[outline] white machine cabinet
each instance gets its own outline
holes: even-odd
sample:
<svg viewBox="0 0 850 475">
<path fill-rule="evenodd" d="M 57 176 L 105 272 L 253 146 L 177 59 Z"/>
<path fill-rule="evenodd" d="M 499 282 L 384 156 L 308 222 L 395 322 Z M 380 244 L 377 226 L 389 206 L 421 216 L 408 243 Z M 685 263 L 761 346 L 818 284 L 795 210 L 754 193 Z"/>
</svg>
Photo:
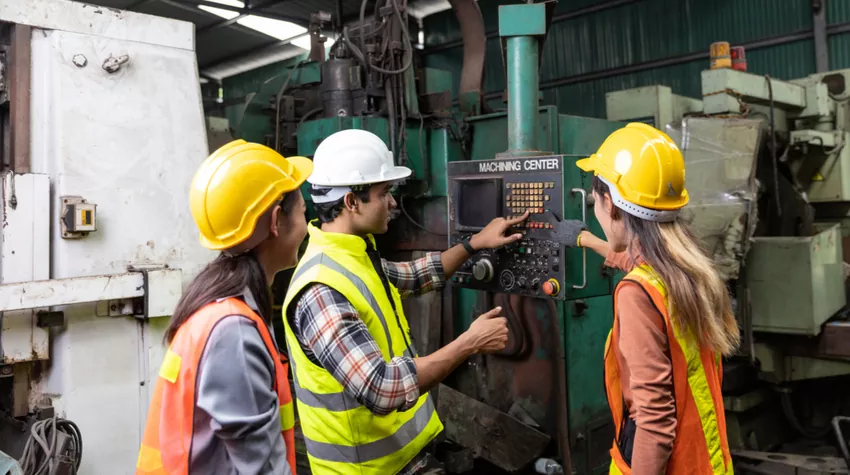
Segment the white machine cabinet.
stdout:
<svg viewBox="0 0 850 475">
<path fill-rule="evenodd" d="M 187 204 L 191 176 L 208 153 L 194 46 L 194 27 L 189 23 L 60 0 L 0 0 L 0 21 L 30 26 L 30 171 L 20 174 L 8 170 L 3 176 L 3 220 L 0 269 L 0 309 L 3 313 L 0 337 L 3 364 L 15 367 L 15 387 L 29 393 L 27 403 L 16 401 L 19 411 L 48 399 L 60 415 L 78 424 L 84 437 L 82 474 L 133 474 L 151 391 L 164 351 L 161 342 L 165 326 L 183 287 L 214 255 L 201 247 Z M 56 326 L 38 325 L 40 315 L 64 315 L 64 323 Z"/>
</svg>

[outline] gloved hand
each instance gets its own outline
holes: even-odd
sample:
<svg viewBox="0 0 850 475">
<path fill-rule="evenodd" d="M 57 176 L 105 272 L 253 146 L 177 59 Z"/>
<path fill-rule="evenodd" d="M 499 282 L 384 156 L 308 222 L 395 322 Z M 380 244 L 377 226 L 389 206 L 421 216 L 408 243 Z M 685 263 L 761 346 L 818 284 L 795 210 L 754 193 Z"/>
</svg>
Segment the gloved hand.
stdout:
<svg viewBox="0 0 850 475">
<path fill-rule="evenodd" d="M 562 244 L 569 248 L 573 248 L 578 247 L 578 241 L 580 233 L 584 230 L 588 230 L 586 224 L 580 220 L 565 220 L 563 221 L 553 223 L 553 229 L 556 235 L 556 239 Z"/>
</svg>

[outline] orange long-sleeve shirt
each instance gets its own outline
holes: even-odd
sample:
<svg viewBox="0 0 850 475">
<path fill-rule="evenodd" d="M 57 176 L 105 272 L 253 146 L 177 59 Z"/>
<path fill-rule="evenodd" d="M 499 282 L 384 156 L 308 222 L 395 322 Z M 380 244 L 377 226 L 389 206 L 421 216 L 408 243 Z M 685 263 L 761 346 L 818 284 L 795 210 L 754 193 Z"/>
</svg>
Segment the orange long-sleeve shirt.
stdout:
<svg viewBox="0 0 850 475">
<path fill-rule="evenodd" d="M 622 390 L 630 418 L 634 420 L 637 426 L 631 460 L 632 475 L 660 475 L 665 473 L 667 462 L 672 451 L 676 430 L 676 409 L 673 389 L 672 364 L 669 355 L 668 338 L 664 327 L 663 318 L 648 295 L 638 283 L 625 281 L 620 284 L 616 304 L 620 335 L 618 361 Z M 629 272 L 641 259 L 638 254 L 633 261 L 628 252 L 609 252 L 605 262 L 607 266 Z"/>
</svg>

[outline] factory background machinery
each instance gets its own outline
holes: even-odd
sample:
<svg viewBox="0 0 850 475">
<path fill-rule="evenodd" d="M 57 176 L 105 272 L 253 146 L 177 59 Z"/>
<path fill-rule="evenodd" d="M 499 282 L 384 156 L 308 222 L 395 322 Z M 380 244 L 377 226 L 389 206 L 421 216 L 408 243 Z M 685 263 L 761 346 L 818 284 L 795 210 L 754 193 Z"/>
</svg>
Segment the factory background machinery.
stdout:
<svg viewBox="0 0 850 475">
<path fill-rule="evenodd" d="M 426 19 L 425 33 L 443 44 L 419 51 L 410 41 L 415 26 L 405 0 L 360 3 L 357 21 L 334 21 L 334 12 L 315 11 L 309 18 L 310 52 L 273 72 L 249 72 L 250 89 L 274 75 L 272 99 L 223 84 L 232 120 L 202 115 L 194 36 L 188 23 L 56 0 L 0 1 L 0 105 L 4 224 L 0 249 L 0 452 L 22 458 L 32 431 L 52 420 L 73 422 L 86 442 L 79 473 L 130 473 L 135 462 L 152 380 L 162 356 L 161 331 L 183 285 L 213 255 L 199 248 L 185 205 L 189 179 L 207 151 L 237 136 L 265 142 L 287 154 L 311 155 L 322 138 L 346 128 L 362 128 L 380 135 L 415 175 L 399 189 L 399 212 L 380 244 L 387 258 L 406 259 L 444 248 L 493 217 L 534 210 L 522 242 L 505 250 L 476 255 L 445 290 L 405 303 L 419 351 L 429 353 L 464 330 L 475 316 L 498 304 L 505 308 L 512 336 L 503 354 L 472 359 L 435 391 L 446 428 L 439 455 L 451 473 L 606 473 L 612 432 L 602 381 L 602 350 L 611 320 L 611 293 L 618 278 L 597 256 L 559 245 L 553 238 L 550 217 L 586 219 L 593 233 L 602 234 L 589 209 L 588 178 L 572 165 L 627 120 L 647 121 L 669 132 L 685 151 L 692 202 L 685 212 L 730 285 L 744 337 L 740 354 L 725 363 L 724 389 L 730 437 L 739 473 L 777 473 L 798 467 L 816 473 L 847 473 L 844 419 L 850 363 L 845 323 L 848 178 L 846 69 L 850 59 L 842 54 L 850 12 L 839 2 L 790 2 L 781 27 L 756 31 L 745 41 L 752 68 L 791 80 L 784 81 L 728 67 L 709 69 L 708 42 L 723 39 L 707 27 L 688 39 L 704 51 L 661 62 L 649 48 L 631 58 L 632 76 L 612 82 L 606 54 L 592 61 L 569 49 L 544 49 L 545 44 L 581 44 L 607 36 L 638 45 L 653 32 L 629 33 L 627 9 L 642 21 L 674 12 L 710 19 L 718 10 L 703 3 L 624 0 L 496 5 L 452 0 L 452 11 Z M 770 15 L 754 2 L 735 2 L 722 15 Z M 60 450 L 76 464 L 78 439 L 68 425 Z M 765 70 L 770 46 L 818 65 L 775 60 Z M 577 77 L 562 78 L 552 71 L 573 61 Z M 825 39 L 833 69 L 822 68 Z M 274 285 L 281 296 L 289 276 L 282 274 Z M 325 34 L 337 39 L 326 55 Z M 832 23 L 817 27 L 829 9 Z"/>
<path fill-rule="evenodd" d="M 187 205 L 191 178 L 208 153 L 196 63 L 193 24 L 62 0 L 0 0 L 0 156 L 2 160 L 2 229 L 0 235 L 0 471 L 5 475 L 10 458 L 21 461 L 26 474 L 43 473 L 117 474 L 134 472 L 152 387 L 165 351 L 160 341 L 184 286 L 215 254 L 198 245 L 196 229 Z"/>
<path fill-rule="evenodd" d="M 466 37 L 463 73 L 458 79 L 438 69 L 420 67 L 405 30 L 404 3 L 393 0 L 363 7 L 364 23 L 346 27 L 326 58 L 301 62 L 291 69 L 268 109 L 273 126 L 266 140 L 283 153 L 311 156 L 320 142 L 335 131 L 351 128 L 367 129 L 386 141 L 399 163 L 411 166 L 415 175 L 399 188 L 399 217 L 379 242 L 388 258 L 404 259 L 425 251 L 443 249 L 497 217 L 532 210 L 532 216 L 521 230 L 525 239 L 507 249 L 478 255 L 459 271 L 442 295 L 406 303 L 411 322 L 420 322 L 413 336 L 424 353 L 433 351 L 468 327 L 473 318 L 495 305 L 503 305 L 512 331 L 508 346 L 499 356 L 474 358 L 437 391 L 438 408 L 446 422 L 450 470 L 460 473 L 472 468 L 475 458 L 490 467 L 512 472 L 530 468 L 538 461 L 553 470 L 565 463 L 567 473 L 589 473 L 607 470 L 607 451 L 613 431 L 603 390 L 601 353 L 612 318 L 612 273 L 602 267 L 602 259 L 554 241 L 553 219 L 586 219 L 597 233 L 602 233 L 588 211 L 590 182 L 573 163 L 593 152 L 620 123 L 559 114 L 554 106 L 540 106 L 538 94 L 540 53 L 556 2 L 501 7 L 499 25 L 508 80 L 506 112 L 488 108 L 482 98 L 484 23 L 476 1 L 451 1 Z M 452 82 L 460 80 L 459 107 L 452 108 Z M 278 280 L 280 295 L 285 285 L 285 277 Z"/>
<path fill-rule="evenodd" d="M 726 366 L 724 386 L 730 444 L 744 456 L 765 460 L 767 456 L 746 452 L 784 447 L 788 451 L 801 450 L 799 444 L 786 444 L 795 437 L 832 444 L 845 459 L 847 444 L 841 426 L 846 423 L 850 358 L 847 315 L 848 237 L 848 127 L 848 70 L 830 71 L 787 82 L 731 68 L 703 70 L 701 99 L 679 96 L 664 86 L 651 86 L 609 93 L 606 98 L 610 119 L 645 121 L 666 127 L 682 146 L 688 170 L 689 186 L 695 194 L 686 214 L 735 292 L 737 312 L 744 339 L 738 356 Z M 847 467 L 840 458 L 833 465 Z M 793 462 L 805 465 L 804 457 Z"/>
<path fill-rule="evenodd" d="M 456 275 L 441 298 L 408 303 L 418 343 L 430 352 L 465 329 L 476 315 L 502 304 L 512 332 L 508 347 L 499 355 L 472 359 L 437 390 L 438 407 L 446 423 L 444 458 L 452 473 L 463 473 L 476 467 L 511 472 L 536 469 L 541 473 L 606 473 L 612 432 L 603 388 L 601 354 L 612 316 L 611 294 L 619 276 L 603 266 L 601 258 L 554 242 L 550 215 L 586 220 L 594 233 L 602 234 L 588 210 L 588 180 L 572 164 L 593 152 L 603 139 L 626 121 L 645 121 L 665 130 L 680 144 L 687 160 L 692 201 L 685 213 L 730 285 L 745 340 L 739 355 L 727 361 L 724 380 L 730 440 L 742 472 L 795 467 L 830 473 L 846 469 L 846 442 L 835 427 L 846 412 L 848 361 L 841 343 L 848 325 L 841 320 L 846 303 L 843 245 L 848 187 L 843 156 L 846 115 L 845 71 L 827 72 L 796 81 L 781 81 L 726 66 L 701 72 L 702 98 L 676 96 L 666 85 L 611 92 L 606 98 L 608 120 L 559 114 L 557 107 L 540 105 L 541 49 L 551 24 L 554 2 L 499 6 L 498 33 L 506 84 L 504 95 L 507 110 L 494 108 L 482 92 L 486 43 L 483 18 L 475 2 L 451 1 L 463 38 L 463 66 L 459 77 L 422 64 L 404 39 L 404 4 L 379 1 L 360 24 L 346 27 L 328 57 L 294 64 L 268 109 L 272 123 L 266 142 L 287 154 L 310 156 L 324 137 L 344 128 L 363 128 L 383 137 L 399 161 L 413 168 L 415 176 L 399 189 L 399 217 L 381 242 L 389 257 L 408 258 L 424 251 L 444 249 L 495 217 L 533 210 L 522 241 L 506 250 L 479 253 Z M 460 82 L 456 102 L 452 104 L 452 82 Z M 287 282 L 284 275 L 277 284 L 281 292 Z"/>
</svg>

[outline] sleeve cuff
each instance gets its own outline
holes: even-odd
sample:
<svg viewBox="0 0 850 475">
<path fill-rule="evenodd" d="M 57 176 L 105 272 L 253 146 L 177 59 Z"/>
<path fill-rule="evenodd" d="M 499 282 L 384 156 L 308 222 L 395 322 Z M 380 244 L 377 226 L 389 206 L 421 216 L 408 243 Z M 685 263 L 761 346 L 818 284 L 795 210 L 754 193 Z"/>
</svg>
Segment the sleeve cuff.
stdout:
<svg viewBox="0 0 850 475">
<path fill-rule="evenodd" d="M 618 267 L 616 259 L 617 255 L 618 254 L 612 251 L 609 251 L 605 258 L 604 264 L 605 266 L 614 268 Z"/>
<path fill-rule="evenodd" d="M 399 410 L 401 412 L 407 411 L 415 406 L 420 396 L 420 392 L 418 382 L 418 375 L 416 366 L 411 357 L 396 357 L 403 363 L 405 370 L 410 376 L 409 378 L 404 378 L 405 385 L 404 390 L 404 394 L 405 402 Z"/>
<path fill-rule="evenodd" d="M 445 283 L 445 276 L 440 252 L 427 252 L 428 267 L 432 284 L 433 284 L 434 288 L 442 288 Z"/>
</svg>

